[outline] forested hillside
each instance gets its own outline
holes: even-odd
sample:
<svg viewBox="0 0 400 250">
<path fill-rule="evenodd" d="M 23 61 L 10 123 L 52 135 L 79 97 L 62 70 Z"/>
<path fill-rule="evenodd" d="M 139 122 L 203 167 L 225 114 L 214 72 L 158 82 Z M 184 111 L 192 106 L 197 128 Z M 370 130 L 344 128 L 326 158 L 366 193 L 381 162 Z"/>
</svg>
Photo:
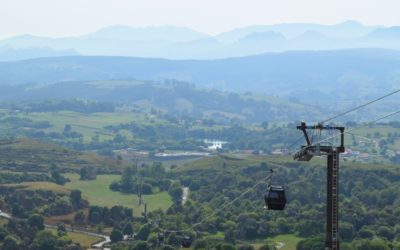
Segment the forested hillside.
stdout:
<svg viewBox="0 0 400 250">
<path fill-rule="evenodd" d="M 289 121 L 314 116 L 320 116 L 321 112 L 318 107 L 310 107 L 297 101 L 291 101 L 269 95 L 255 94 L 250 93 L 240 94 L 233 92 L 205 89 L 197 87 L 193 84 L 171 80 L 162 82 L 131 80 L 110 80 L 106 81 L 94 81 L 62 82 L 46 85 L 40 85 L 6 86 L 0 94 L 1 101 L 0 106 L 5 108 L 30 112 L 43 112 L 67 110 L 85 113 L 106 112 L 112 112 L 124 105 L 131 109 L 140 111 L 167 114 L 171 116 L 188 116 L 198 120 L 206 118 L 213 119 L 219 122 L 228 123 L 232 120 L 247 123 L 262 122 L 266 120 L 275 121 Z"/>
<path fill-rule="evenodd" d="M 190 201 L 183 207 L 176 205 L 170 210 L 178 214 L 183 213 L 183 219 L 188 229 L 194 229 L 212 234 L 223 232 L 224 239 L 231 242 L 237 242 L 241 240 L 261 240 L 281 234 L 295 234 L 305 238 L 322 236 L 324 232 L 325 209 L 326 195 L 325 197 L 326 172 L 324 160 L 317 161 L 312 164 L 303 164 L 293 163 L 291 159 L 254 157 L 248 158 L 241 158 L 225 155 L 199 161 L 180 167 L 173 171 L 173 175 L 180 179 L 182 185 L 189 187 L 192 193 Z M 344 249 L 352 249 L 363 240 L 379 238 L 389 246 L 392 241 L 398 238 L 400 233 L 399 222 L 400 214 L 399 205 L 400 171 L 398 166 L 394 166 L 378 164 L 362 165 L 353 163 L 343 163 L 340 172 L 340 235 Z M 287 193 L 288 201 L 285 211 L 277 212 L 265 210 L 263 196 L 266 193 L 268 182 L 263 180 L 268 176 L 271 168 L 275 173 L 271 182 L 276 185 L 284 185 Z M 164 225 L 173 228 L 172 221 Z"/>
<path fill-rule="evenodd" d="M 316 101 L 331 101 L 340 98 L 345 100 L 354 98 L 358 100 L 374 93 L 382 93 L 392 88 L 399 80 L 400 56 L 398 51 L 375 49 L 351 49 L 347 50 L 321 51 L 295 51 L 280 53 L 269 53 L 260 55 L 216 60 L 175 60 L 123 57 L 103 57 L 99 56 L 85 57 L 76 56 L 52 58 L 41 58 L 16 62 L 0 62 L 0 85 L 11 85 L 31 83 L 46 84 L 61 81 L 128 79 L 157 80 L 172 79 L 193 83 L 200 87 L 215 88 L 221 90 L 245 92 L 249 91 L 253 92 L 297 98 L 312 103 Z"/>
</svg>

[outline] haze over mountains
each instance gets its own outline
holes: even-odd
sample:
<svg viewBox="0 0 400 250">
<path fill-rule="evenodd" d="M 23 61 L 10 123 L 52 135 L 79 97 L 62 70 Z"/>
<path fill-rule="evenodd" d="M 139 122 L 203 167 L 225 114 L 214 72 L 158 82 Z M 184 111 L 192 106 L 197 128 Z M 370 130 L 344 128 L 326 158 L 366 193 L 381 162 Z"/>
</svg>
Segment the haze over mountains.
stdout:
<svg viewBox="0 0 400 250">
<path fill-rule="evenodd" d="M 400 87 L 400 51 L 377 49 L 351 49 L 347 50 L 321 51 L 296 51 L 280 53 L 270 53 L 261 55 L 213 60 L 176 60 L 124 57 L 76 56 L 34 59 L 16 62 L 0 62 L 0 85 L 39 85 L 70 81 L 106 80 L 115 79 L 132 79 L 156 81 L 162 81 L 170 79 L 193 83 L 200 88 L 215 89 L 237 92 L 251 92 L 278 96 L 310 103 L 323 102 L 329 102 L 335 100 L 364 100 Z"/>
<path fill-rule="evenodd" d="M 211 36 L 182 27 L 169 26 L 138 28 L 123 26 L 110 26 L 80 37 L 49 38 L 26 35 L 18 36 L 0 41 L 0 78 L 0 86 L 22 86 L 27 89 L 63 82 L 65 86 L 74 81 L 115 80 L 134 79 L 142 81 L 162 82 L 166 80 L 175 80 L 194 84 L 199 88 L 242 93 L 249 92 L 281 97 L 287 100 L 313 104 L 349 100 L 365 100 L 398 88 L 400 84 L 400 41 L 400 27 L 380 27 L 366 26 L 353 21 L 332 25 L 306 24 L 286 24 L 253 26 L 235 29 L 215 36 Z M 69 91 L 76 96 L 80 96 L 72 86 Z M 28 96 L 34 92 L 23 90 L 23 95 Z M 7 101 L 8 97 L 3 94 L 2 98 Z"/>
<path fill-rule="evenodd" d="M 354 21 L 348 21 L 334 25 L 306 24 L 290 24 L 262 25 L 239 28 L 213 36 L 201 33 L 184 27 L 168 26 L 136 28 L 122 25 L 106 27 L 93 33 L 78 37 L 47 38 L 30 35 L 23 35 L 9 38 L 0 41 L 0 61 L 6 61 L 26 59 L 37 57 L 42 57 L 66 55 L 93 55 L 118 56 L 151 57 L 173 59 L 209 59 L 244 56 L 272 52 L 278 52 L 294 50 L 325 50 L 355 48 L 375 48 L 400 49 L 400 27 L 365 26 Z"/>
</svg>

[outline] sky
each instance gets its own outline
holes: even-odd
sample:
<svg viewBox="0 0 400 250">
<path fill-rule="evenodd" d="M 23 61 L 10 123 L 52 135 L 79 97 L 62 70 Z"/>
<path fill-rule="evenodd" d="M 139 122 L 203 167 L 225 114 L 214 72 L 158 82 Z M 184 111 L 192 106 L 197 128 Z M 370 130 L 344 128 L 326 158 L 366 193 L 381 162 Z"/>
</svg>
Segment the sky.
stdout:
<svg viewBox="0 0 400 250">
<path fill-rule="evenodd" d="M 121 24 L 135 27 L 169 25 L 184 26 L 212 35 L 235 28 L 253 25 L 265 25 L 281 23 L 295 23 L 302 22 L 328 24 L 334 24 L 349 20 L 355 20 L 367 25 L 400 26 L 400 0 L 395 0 L 0 0 L 0 39 L 16 35 L 27 34 L 52 37 L 75 36 L 86 34 L 107 26 Z"/>
</svg>

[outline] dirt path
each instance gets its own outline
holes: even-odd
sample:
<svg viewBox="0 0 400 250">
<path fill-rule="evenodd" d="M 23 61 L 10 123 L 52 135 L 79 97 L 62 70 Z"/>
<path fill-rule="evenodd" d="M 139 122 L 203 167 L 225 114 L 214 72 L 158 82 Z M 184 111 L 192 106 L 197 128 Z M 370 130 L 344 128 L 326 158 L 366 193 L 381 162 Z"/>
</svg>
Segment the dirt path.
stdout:
<svg viewBox="0 0 400 250">
<path fill-rule="evenodd" d="M 188 187 L 183 187 L 182 198 L 182 204 L 183 206 L 186 202 L 188 198 L 190 191 Z"/>
<path fill-rule="evenodd" d="M 67 227 L 66 226 L 66 231 L 68 232 L 72 232 L 82 234 L 96 237 L 104 239 L 100 242 L 96 243 L 91 246 L 94 248 L 108 250 L 110 250 L 107 248 L 103 248 L 104 245 L 111 242 L 110 237 L 106 235 L 101 234 L 92 232 L 77 228 L 71 229 L 73 228 Z M 23 221 L 21 220 L 27 221 L 24 219 L 16 218 L 11 216 L 11 215 L 1 211 L 0 209 L 0 217 L 1 217 L 12 220 L 18 220 Z M 45 227 L 48 228 L 57 229 L 57 226 L 53 225 L 45 224 Z"/>
</svg>

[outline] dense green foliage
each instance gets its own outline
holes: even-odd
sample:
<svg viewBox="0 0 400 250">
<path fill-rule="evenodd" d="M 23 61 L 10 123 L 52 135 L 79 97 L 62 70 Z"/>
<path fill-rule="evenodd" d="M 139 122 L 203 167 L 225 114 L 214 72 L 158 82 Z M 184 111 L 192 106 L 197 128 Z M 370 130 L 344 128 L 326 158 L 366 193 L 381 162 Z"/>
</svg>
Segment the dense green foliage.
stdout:
<svg viewBox="0 0 400 250">
<path fill-rule="evenodd" d="M 56 181 L 50 177 L 46 174 L 34 173 L 21 173 L 1 172 L 0 175 L 0 184 L 20 183 L 23 182 L 33 182 L 38 181 L 36 182 L 49 181 Z"/>
<path fill-rule="evenodd" d="M 212 161 L 204 161 L 204 169 L 187 167 L 179 168 L 173 174 L 185 186 L 189 187 L 191 191 L 190 200 L 183 206 L 179 203 L 174 204 L 163 217 L 163 226 L 170 229 L 181 229 L 188 228 L 199 223 L 195 229 L 204 233 L 214 234 L 218 232 L 224 232 L 225 240 L 233 242 L 240 240 L 256 240 L 281 234 L 294 233 L 305 238 L 322 235 L 324 231 L 325 209 L 325 170 L 320 164 L 309 166 L 293 163 L 282 166 L 266 161 L 257 163 L 241 159 L 219 157 Z M 354 164 L 342 164 L 340 187 L 341 194 L 340 201 L 341 239 L 346 242 L 361 239 L 367 240 L 377 237 L 389 242 L 396 241 L 400 236 L 400 212 L 399 208 L 400 198 L 397 190 L 400 190 L 400 170 L 386 167 L 381 169 L 376 165 L 367 165 L 361 168 Z M 267 176 L 270 168 L 276 169 L 272 183 L 285 185 L 289 201 L 284 212 L 265 211 L 263 197 L 266 191 L 267 183 L 261 183 L 249 192 L 242 195 L 242 193 Z M 228 202 L 239 199 L 229 206 L 225 207 Z M 301 244 L 314 244 L 306 242 Z"/>
<path fill-rule="evenodd" d="M 110 186 L 110 189 L 114 191 L 119 191 L 124 193 L 145 194 L 152 194 L 156 192 L 168 190 L 170 186 L 171 181 L 165 177 L 167 172 L 160 162 L 155 162 L 151 165 L 146 165 L 144 164 L 138 168 L 136 167 L 133 168 L 129 166 L 125 168 L 121 176 L 121 180 L 117 182 L 113 182 Z"/>
<path fill-rule="evenodd" d="M 21 218 L 26 218 L 30 213 L 35 212 L 47 216 L 64 215 L 88 206 L 87 201 L 81 199 L 80 191 L 76 190 L 73 190 L 70 195 L 62 193 L 56 193 L 50 190 L 37 190 L 21 189 L 17 187 L 1 187 L 0 189 L 2 193 L 2 200 L 3 198 L 5 203 L 3 207 L 12 212 L 13 216 Z"/>
<path fill-rule="evenodd" d="M 241 119 L 239 114 L 223 113 L 227 117 L 221 120 L 221 113 L 188 114 L 184 112 L 170 113 L 161 108 L 152 107 L 148 109 L 137 107 L 131 103 L 117 104 L 115 112 L 108 112 L 107 108 L 98 113 L 57 112 L 57 113 L 22 112 L 23 105 L 29 107 L 30 103 L 21 103 L 22 107 L 16 107 L 0 112 L 0 139 L 2 134 L 7 138 L 12 140 L 16 134 L 58 143 L 77 150 L 85 151 L 94 150 L 103 155 L 114 157 L 122 161 L 126 155 L 133 151 L 146 151 L 151 158 L 158 152 L 181 151 L 194 151 L 205 152 L 207 145 L 204 139 L 215 139 L 228 142 L 221 150 L 227 152 L 238 151 L 253 152 L 254 154 L 269 153 L 275 149 L 284 150 L 291 150 L 302 144 L 293 140 L 301 135 L 296 131 L 294 123 L 275 123 L 268 117 L 250 125 Z M 386 123 L 369 126 L 346 136 L 346 145 L 355 153 L 352 158 L 359 158 L 360 153 L 368 153 L 369 162 L 382 161 L 398 163 L 400 158 L 397 146 L 400 140 L 397 121 L 391 121 Z M 234 103 L 244 101 L 250 103 L 251 97 L 229 94 L 227 98 L 232 101 L 232 112 L 237 108 Z M 366 125 L 353 121 L 347 121 L 346 128 L 352 128 Z M 15 168 L 11 159 L 7 164 L 11 168 Z M 28 166 L 24 166 L 20 171 L 27 171 Z M 60 163 L 60 168 L 65 168 Z M 92 171 L 91 178 L 95 175 Z M 75 105 L 81 105 L 80 101 Z"/>
<path fill-rule="evenodd" d="M 123 206 L 114 206 L 111 208 L 95 206 L 90 206 L 89 211 L 88 218 L 88 222 L 94 224 L 98 224 L 103 223 L 108 226 L 114 226 L 118 225 L 122 222 L 127 219 L 131 219 L 133 218 L 133 214 L 132 209 L 121 207 Z M 118 226 L 118 228 L 122 227 L 123 226 Z"/>
<path fill-rule="evenodd" d="M 73 243 L 71 239 L 64 235 L 60 236 L 54 234 L 50 231 L 44 229 L 43 222 L 44 218 L 38 215 L 31 215 L 27 221 L 21 221 L 9 220 L 8 224 L 1 227 L 0 228 L 1 233 L 0 244 L 1 249 L 10 250 L 21 250 L 25 249 L 30 250 L 80 250 L 82 249 L 79 244 Z"/>
<path fill-rule="evenodd" d="M 83 113 L 108 112 L 113 112 L 115 108 L 114 104 L 102 102 L 91 101 L 87 101 L 76 99 L 68 99 L 59 101 L 51 100 L 47 100 L 32 102 L 24 101 L 26 102 L 8 102 L 0 104 L 0 108 L 4 108 L 12 110 L 18 110 L 22 112 L 28 113 L 35 112 L 46 112 L 69 111 L 73 111 Z M 32 123 L 34 125 L 42 127 L 42 128 L 51 126 L 48 124 Z M 20 120 L 22 122 L 27 122 L 29 125 L 32 121 L 28 119 Z M 35 126 L 30 125 L 34 128 Z"/>
</svg>

